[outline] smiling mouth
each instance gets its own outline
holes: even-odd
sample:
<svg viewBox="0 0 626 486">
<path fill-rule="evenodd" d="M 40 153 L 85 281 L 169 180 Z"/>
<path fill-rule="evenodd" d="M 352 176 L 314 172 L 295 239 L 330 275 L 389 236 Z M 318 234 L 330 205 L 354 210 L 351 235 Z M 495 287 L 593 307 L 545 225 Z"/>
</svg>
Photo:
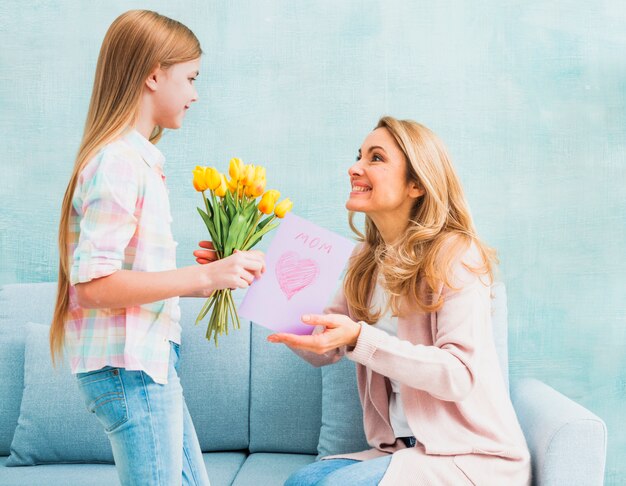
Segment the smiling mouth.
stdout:
<svg viewBox="0 0 626 486">
<path fill-rule="evenodd" d="M 372 189 L 368 187 L 362 186 L 352 186 L 352 192 L 355 193 L 363 193 L 370 192 Z"/>
</svg>

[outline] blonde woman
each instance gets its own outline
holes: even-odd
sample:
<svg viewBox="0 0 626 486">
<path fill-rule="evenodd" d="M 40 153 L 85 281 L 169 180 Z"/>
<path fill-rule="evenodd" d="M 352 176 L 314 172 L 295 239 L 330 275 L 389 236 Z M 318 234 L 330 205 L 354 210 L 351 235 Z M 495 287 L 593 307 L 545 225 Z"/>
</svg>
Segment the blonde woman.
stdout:
<svg viewBox="0 0 626 486">
<path fill-rule="evenodd" d="M 317 327 L 309 337 L 275 333 L 267 338 L 270 342 L 286 344 L 315 367 L 334 363 L 344 355 L 356 362 L 358 386 L 363 409 L 364 429 L 371 450 L 327 458 L 293 473 L 286 486 L 333 485 L 526 485 L 530 482 L 529 453 L 502 377 L 492 335 L 490 311 L 490 288 L 496 255 L 478 239 L 459 180 L 443 145 L 432 131 L 412 121 L 384 117 L 365 139 L 349 172 L 351 191 L 346 207 L 349 211 L 365 213 L 365 235 L 361 235 L 350 222 L 362 241 L 352 256 L 342 288 L 324 315 L 303 316 L 303 322 Z"/>
<path fill-rule="evenodd" d="M 105 35 L 98 60 L 92 95 L 83 137 L 63 203 L 59 234 L 60 265 L 57 301 L 49 339 L 53 361 L 67 346 L 71 367 L 88 410 L 94 413 L 109 437 L 119 478 L 123 485 L 209 485 L 207 473 L 193 424 L 186 406 L 177 370 L 181 332 L 178 295 L 206 297 L 219 288 L 245 288 L 265 270 L 262 253 L 242 252 L 208 265 L 176 268 L 176 245 L 170 229 L 170 212 L 164 173 L 164 155 L 155 147 L 163 128 L 179 129 L 187 109 L 198 99 L 194 83 L 199 70 L 201 50 L 197 37 L 181 23 L 150 11 L 128 11 L 115 20 Z"/>
</svg>

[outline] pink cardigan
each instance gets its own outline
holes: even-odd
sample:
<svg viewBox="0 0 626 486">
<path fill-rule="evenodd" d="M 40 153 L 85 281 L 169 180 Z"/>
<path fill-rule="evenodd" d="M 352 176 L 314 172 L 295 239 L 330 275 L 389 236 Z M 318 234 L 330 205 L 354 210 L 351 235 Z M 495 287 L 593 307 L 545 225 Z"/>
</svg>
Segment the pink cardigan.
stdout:
<svg viewBox="0 0 626 486">
<path fill-rule="evenodd" d="M 371 449 L 362 452 L 324 458 L 370 459 L 394 453 L 381 485 L 530 485 L 530 456 L 503 379 L 493 339 L 491 324 L 490 287 L 463 266 L 462 261 L 475 266 L 481 262 L 477 247 L 473 246 L 454 264 L 453 290 L 445 287 L 440 290 L 445 300 L 443 307 L 435 313 L 424 313 L 404 302 L 398 322 L 398 338 L 394 337 L 363 322 L 356 346 L 350 349 L 340 348 L 322 355 L 297 350 L 293 350 L 316 367 L 337 362 L 344 354 L 356 363 L 358 387 L 363 410 L 364 430 Z M 390 385 L 388 377 L 399 381 L 402 402 L 408 423 L 419 444 L 407 449 L 401 441 L 395 438 L 388 416 Z M 352 315 L 341 289 L 325 312 Z M 318 326 L 313 333 L 321 332 L 323 328 Z"/>
</svg>

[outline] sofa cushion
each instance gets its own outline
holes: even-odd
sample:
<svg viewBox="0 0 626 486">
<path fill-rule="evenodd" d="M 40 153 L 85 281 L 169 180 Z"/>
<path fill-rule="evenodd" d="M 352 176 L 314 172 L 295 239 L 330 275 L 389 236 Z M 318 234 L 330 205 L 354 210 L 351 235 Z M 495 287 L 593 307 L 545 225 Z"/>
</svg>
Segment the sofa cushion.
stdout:
<svg viewBox="0 0 626 486">
<path fill-rule="evenodd" d="M 5 467 L 7 457 L 0 457 L 0 485 L 7 486 L 42 485 L 53 486 L 119 486 L 120 484 L 114 465 L 96 464 L 65 464 L 43 465 L 26 468 L 17 468 Z M 242 452 L 223 452 L 219 453 L 204 453 L 203 458 L 212 486 L 227 486 L 231 485 L 238 471 L 246 459 L 246 454 Z"/>
<path fill-rule="evenodd" d="M 53 369 L 50 358 L 48 337 L 49 333 L 49 326 L 28 322 L 24 356 L 24 386 L 19 417 L 6 465 L 15 466 L 62 462 L 113 462 L 111 447 L 103 430 L 93 415 L 88 413 L 69 368 L 66 362 Z"/>
<path fill-rule="evenodd" d="M 261 453 L 254 453 L 248 457 L 238 473 L 232 486 L 248 486 L 252 485 L 273 486 L 281 486 L 292 473 L 301 468 L 315 461 L 315 456 L 311 455 L 301 454 Z M 212 486 L 213 486 L 213 480 L 209 473 Z"/>
<path fill-rule="evenodd" d="M 251 356 L 250 437 L 250 452 L 276 452 L 316 454 L 321 422 L 321 372 L 297 356 L 285 346 L 267 342 L 266 338 L 272 331 L 253 323 L 252 327 Z"/>
<path fill-rule="evenodd" d="M 0 287 L 0 398 L 0 455 L 8 455 L 10 451 L 10 446 L 17 423 L 23 388 L 23 355 L 26 330 L 24 324 L 29 321 L 48 323 L 52 314 L 57 283 L 37 283 L 35 284 L 13 284 Z"/>
<path fill-rule="evenodd" d="M 10 446 L 18 420 L 22 396 L 23 380 L 24 347 L 25 333 L 16 331 L 12 334 L 0 334 L 0 398 L 0 443 L 0 455 L 8 455 L 10 451 Z"/>
<path fill-rule="evenodd" d="M 363 422 L 362 408 L 358 392 L 356 376 L 355 363 L 343 357 L 337 364 L 321 367 L 322 379 L 322 420 L 317 450 L 319 457 L 338 454 L 362 451 L 370 448 L 365 437 Z"/>
<path fill-rule="evenodd" d="M 241 320 L 241 329 L 231 329 L 226 337 L 219 340 L 218 348 L 213 342 L 205 339 L 208 317 L 201 323 L 195 326 L 195 320 L 205 299 L 183 298 L 180 300 L 181 312 L 182 338 L 179 372 L 186 402 L 194 423 L 202 452 L 239 450 L 248 448 L 249 429 L 250 325 L 248 321 Z"/>
</svg>

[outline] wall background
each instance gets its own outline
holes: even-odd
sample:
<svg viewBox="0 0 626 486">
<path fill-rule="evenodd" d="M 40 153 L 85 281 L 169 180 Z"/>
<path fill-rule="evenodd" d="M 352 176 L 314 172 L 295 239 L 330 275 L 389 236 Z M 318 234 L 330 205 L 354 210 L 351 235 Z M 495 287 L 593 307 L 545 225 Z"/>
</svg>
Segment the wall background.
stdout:
<svg viewBox="0 0 626 486">
<path fill-rule="evenodd" d="M 626 278 L 626 5 L 620 0 L 431 2 L 389 1 L 239 1 L 129 2 L 29 1 L 6 0 L 0 3 L 0 208 L 0 283 L 54 281 L 57 272 L 56 231 L 60 203 L 82 132 L 99 47 L 109 23 L 129 8 L 149 8 L 183 21 L 197 34 L 205 50 L 198 85 L 201 100 L 190 109 L 183 130 L 167 133 L 160 145 L 168 160 L 166 165 L 179 251 L 179 265 L 191 264 L 196 241 L 204 237 L 195 207 L 200 201 L 191 184 L 191 170 L 196 164 L 225 166 L 231 156 L 267 165 L 271 184 L 296 201 L 296 213 L 349 236 L 343 205 L 349 191 L 346 172 L 363 138 L 382 114 L 416 119 L 432 128 L 446 141 L 461 177 L 481 236 L 500 251 L 501 273 L 509 291 L 511 374 L 537 376 L 601 416 L 610 429 L 606 484 L 621 485 L 626 477 L 626 436 Z"/>
</svg>

